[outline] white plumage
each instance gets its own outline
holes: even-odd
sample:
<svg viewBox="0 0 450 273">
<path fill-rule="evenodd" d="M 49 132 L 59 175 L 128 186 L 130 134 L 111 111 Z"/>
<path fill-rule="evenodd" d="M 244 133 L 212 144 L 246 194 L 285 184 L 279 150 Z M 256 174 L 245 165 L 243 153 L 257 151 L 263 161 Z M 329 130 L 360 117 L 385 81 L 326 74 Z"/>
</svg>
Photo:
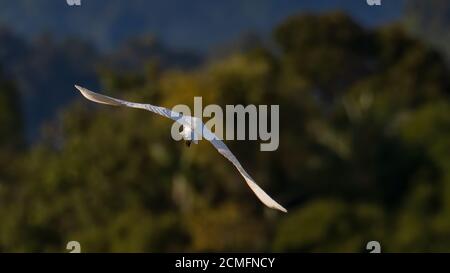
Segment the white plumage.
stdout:
<svg viewBox="0 0 450 273">
<path fill-rule="evenodd" d="M 200 135 L 206 139 L 226 158 L 234 165 L 243 177 L 248 185 L 262 203 L 271 208 L 286 212 L 288 211 L 273 199 L 259 187 L 250 175 L 245 170 L 237 159 L 225 144 L 203 124 L 198 117 L 185 116 L 180 113 L 172 111 L 166 108 L 147 104 L 135 103 L 113 98 L 93 92 L 85 88 L 75 85 L 75 86 L 85 98 L 98 103 L 116 106 L 123 106 L 142 109 L 150 111 L 174 120 L 182 125 L 183 125 L 182 137 L 190 143 L 191 141 L 196 144 Z"/>
</svg>

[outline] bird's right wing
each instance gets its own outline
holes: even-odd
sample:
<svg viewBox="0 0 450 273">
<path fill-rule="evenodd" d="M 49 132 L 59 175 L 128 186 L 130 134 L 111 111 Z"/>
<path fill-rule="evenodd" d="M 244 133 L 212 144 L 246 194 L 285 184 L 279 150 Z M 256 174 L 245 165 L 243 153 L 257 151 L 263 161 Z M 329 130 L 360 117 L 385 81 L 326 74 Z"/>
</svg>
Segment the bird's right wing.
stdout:
<svg viewBox="0 0 450 273">
<path fill-rule="evenodd" d="M 147 110 L 168 118 L 172 119 L 176 121 L 181 121 L 183 116 L 182 114 L 168 109 L 164 107 L 161 107 L 149 104 L 135 103 L 122 100 L 103 95 L 99 94 L 77 85 L 75 86 L 81 93 L 87 99 L 101 104 L 105 104 L 115 106 L 123 106 L 142 109 Z"/>
<path fill-rule="evenodd" d="M 212 144 L 218 151 L 221 154 L 231 162 L 237 169 L 243 177 L 250 188 L 253 191 L 260 201 L 268 207 L 285 212 L 288 211 L 282 206 L 274 200 L 262 189 L 256 183 L 250 175 L 246 171 L 234 155 L 226 145 L 223 141 L 222 141 L 213 133 L 207 128 L 203 125 L 203 137 L 212 143 Z"/>
</svg>

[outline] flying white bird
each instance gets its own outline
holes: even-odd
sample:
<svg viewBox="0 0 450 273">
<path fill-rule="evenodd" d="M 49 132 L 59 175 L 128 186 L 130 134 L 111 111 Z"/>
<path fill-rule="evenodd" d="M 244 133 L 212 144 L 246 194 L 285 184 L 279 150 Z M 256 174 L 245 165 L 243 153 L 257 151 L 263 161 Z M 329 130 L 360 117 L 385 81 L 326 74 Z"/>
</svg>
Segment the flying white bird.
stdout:
<svg viewBox="0 0 450 273">
<path fill-rule="evenodd" d="M 214 147 L 226 158 L 234 165 L 243 177 L 248 185 L 260 200 L 264 204 L 268 207 L 282 211 L 287 213 L 287 210 L 273 199 L 260 188 L 245 170 L 237 159 L 225 144 L 203 124 L 200 118 L 180 114 L 182 113 L 175 112 L 163 107 L 156 106 L 149 104 L 135 103 L 113 98 L 93 92 L 85 88 L 75 85 L 75 86 L 86 99 L 102 104 L 106 104 L 116 106 L 123 106 L 142 109 L 150 111 L 174 120 L 183 126 L 183 131 L 180 133 L 188 146 L 192 143 L 196 144 L 198 143 L 199 135 L 201 135 L 211 142 Z"/>
</svg>

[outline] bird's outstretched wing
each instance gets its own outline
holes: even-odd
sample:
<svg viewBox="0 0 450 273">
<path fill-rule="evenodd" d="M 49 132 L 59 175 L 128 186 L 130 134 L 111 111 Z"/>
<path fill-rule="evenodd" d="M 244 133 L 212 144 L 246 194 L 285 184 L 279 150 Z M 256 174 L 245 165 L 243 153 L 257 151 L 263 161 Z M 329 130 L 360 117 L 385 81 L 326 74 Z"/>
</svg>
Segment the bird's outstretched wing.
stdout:
<svg viewBox="0 0 450 273">
<path fill-rule="evenodd" d="M 180 113 L 172 111 L 166 108 L 148 104 L 135 103 L 122 100 L 103 95 L 99 94 L 77 85 L 74 86 L 76 87 L 86 99 L 102 104 L 105 104 L 115 106 L 123 106 L 142 109 L 150 111 L 160 115 L 180 122 L 180 120 L 184 116 Z"/>
<path fill-rule="evenodd" d="M 202 135 L 211 142 L 214 147 L 237 168 L 240 173 L 244 178 L 248 185 L 260 200 L 263 203 L 270 208 L 276 209 L 284 212 L 288 211 L 274 200 L 262 190 L 245 170 L 233 154 L 225 144 L 205 126 L 202 126 Z M 166 108 L 147 104 L 135 103 L 113 98 L 93 92 L 85 88 L 75 85 L 75 86 L 82 94 L 85 98 L 98 103 L 116 106 L 123 106 L 147 110 L 172 119 L 180 123 L 190 125 L 189 121 L 180 113 L 172 111 Z"/>
<path fill-rule="evenodd" d="M 274 200 L 258 186 L 251 176 L 247 173 L 240 163 L 234 155 L 225 144 L 225 143 L 221 140 L 207 128 L 204 125 L 203 130 L 203 137 L 211 142 L 212 144 L 218 151 L 221 154 L 226 158 L 237 168 L 240 173 L 244 178 L 246 182 L 251 189 L 256 195 L 263 204 L 270 208 L 276 209 L 284 212 L 288 211 L 282 206 Z"/>
</svg>

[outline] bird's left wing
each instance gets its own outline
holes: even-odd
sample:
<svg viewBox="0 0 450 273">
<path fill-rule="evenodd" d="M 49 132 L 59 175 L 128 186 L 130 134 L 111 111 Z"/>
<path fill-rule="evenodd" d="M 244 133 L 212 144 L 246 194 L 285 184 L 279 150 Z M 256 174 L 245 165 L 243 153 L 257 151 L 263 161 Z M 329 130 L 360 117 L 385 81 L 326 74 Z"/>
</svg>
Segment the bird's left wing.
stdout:
<svg viewBox="0 0 450 273">
<path fill-rule="evenodd" d="M 74 85 L 81 93 L 87 99 L 101 104 L 105 104 L 115 106 L 124 106 L 133 108 L 137 108 L 147 110 L 168 118 L 172 119 L 179 122 L 183 120 L 182 118 L 183 116 L 182 114 L 168 109 L 164 107 L 161 107 L 150 104 L 146 104 L 130 102 L 114 98 L 96 93 L 78 85 Z"/>
<path fill-rule="evenodd" d="M 248 174 L 234 155 L 225 144 L 225 143 L 221 140 L 207 128 L 203 125 L 203 137 L 210 141 L 215 148 L 237 168 L 240 173 L 244 178 L 246 182 L 251 189 L 256 195 L 263 204 L 270 208 L 276 209 L 284 212 L 288 211 L 282 206 L 274 200 L 256 184 L 252 177 Z"/>
</svg>

